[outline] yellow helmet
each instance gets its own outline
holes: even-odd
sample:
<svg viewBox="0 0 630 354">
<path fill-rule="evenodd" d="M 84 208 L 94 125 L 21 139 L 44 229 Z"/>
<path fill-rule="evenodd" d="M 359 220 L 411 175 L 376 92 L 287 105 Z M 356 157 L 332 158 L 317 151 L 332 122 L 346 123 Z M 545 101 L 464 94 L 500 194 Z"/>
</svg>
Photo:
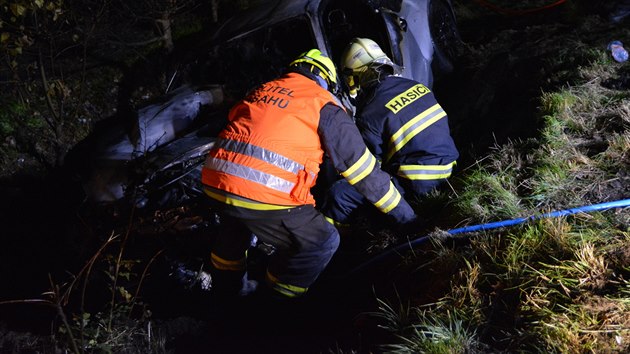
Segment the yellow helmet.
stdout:
<svg viewBox="0 0 630 354">
<path fill-rule="evenodd" d="M 375 41 L 367 38 L 353 38 L 345 49 L 342 55 L 342 70 L 352 94 L 362 85 L 364 86 L 380 79 L 380 68 L 387 66 L 391 67 L 390 74 L 398 75 L 402 69 L 392 61 Z"/>
<path fill-rule="evenodd" d="M 290 63 L 289 67 L 298 66 L 306 66 L 309 71 L 322 78 L 325 80 L 328 86 L 328 90 L 334 93 L 337 88 L 337 75 L 335 66 L 332 60 L 326 56 L 322 54 L 320 50 L 316 49 L 312 49 L 299 55 L 295 60 Z"/>
</svg>

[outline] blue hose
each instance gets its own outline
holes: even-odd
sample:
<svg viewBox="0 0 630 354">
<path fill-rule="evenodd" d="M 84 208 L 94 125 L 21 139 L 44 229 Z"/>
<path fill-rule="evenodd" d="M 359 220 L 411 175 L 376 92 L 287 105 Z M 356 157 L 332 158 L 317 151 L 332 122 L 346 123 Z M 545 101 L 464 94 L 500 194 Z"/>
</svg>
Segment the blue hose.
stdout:
<svg viewBox="0 0 630 354">
<path fill-rule="evenodd" d="M 469 226 L 448 230 L 446 232 L 451 235 L 466 233 L 497 228 L 517 225 L 528 221 L 555 217 L 559 217 L 584 212 L 602 211 L 614 208 L 622 208 L 630 206 L 630 199 L 625 199 L 616 201 L 590 205 L 570 209 L 562 210 L 526 217 Z M 382 260 L 392 254 L 395 253 L 399 254 L 405 251 L 411 250 L 429 240 L 431 236 L 427 235 L 410 241 L 388 250 L 374 257 L 353 269 L 349 274 L 350 275 L 362 270 L 367 267 Z"/>
</svg>

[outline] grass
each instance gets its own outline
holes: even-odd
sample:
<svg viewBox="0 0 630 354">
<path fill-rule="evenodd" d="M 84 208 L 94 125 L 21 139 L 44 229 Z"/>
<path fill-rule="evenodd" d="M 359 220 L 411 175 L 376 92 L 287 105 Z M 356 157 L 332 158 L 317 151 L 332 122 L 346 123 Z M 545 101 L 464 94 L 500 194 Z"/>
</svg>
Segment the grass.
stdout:
<svg viewBox="0 0 630 354">
<path fill-rule="evenodd" d="M 620 263 L 614 260 L 613 253 L 628 241 L 628 233 L 617 229 L 605 218 L 576 217 L 574 221 L 562 218 L 541 220 L 533 224 L 500 233 L 478 235 L 468 248 L 462 251 L 462 264 L 452 276 L 450 290 L 436 303 L 414 306 L 390 306 L 382 299 L 378 317 L 383 327 L 395 333 L 399 340 L 383 347 L 387 352 L 460 353 L 480 348 L 491 351 L 558 352 L 622 352 L 627 349 L 630 338 L 630 303 L 627 299 L 628 289 L 628 259 Z M 398 299 L 399 303 L 410 302 L 410 299 Z"/>
<path fill-rule="evenodd" d="M 386 306 L 389 300 L 381 298 L 378 314 L 383 327 L 395 334 L 395 339 L 383 346 L 384 352 L 409 353 L 520 352 L 551 353 L 622 353 L 630 351 L 630 303 L 628 299 L 630 272 L 630 210 L 625 209 L 539 220 L 514 227 L 468 235 L 470 243 L 455 249 L 446 243 L 436 244 L 424 255 L 415 250 L 415 260 L 431 258 L 431 269 L 452 269 L 447 289 L 436 302 L 424 303 L 403 297 L 396 300 L 402 303 L 414 303 L 411 307 Z M 623 69 L 609 58 L 603 48 L 596 49 L 581 42 L 579 46 L 584 52 L 572 53 L 590 61 L 572 69 L 571 82 L 540 93 L 538 113 L 542 124 L 537 137 L 523 140 L 514 139 L 495 147 L 488 155 L 452 178 L 453 190 L 449 202 L 453 219 L 464 220 L 466 224 L 483 223 L 628 198 L 628 172 L 630 168 L 630 97 L 627 90 L 607 89 L 605 83 L 618 78 Z M 567 72 L 560 74 L 563 79 L 569 78 Z"/>
</svg>

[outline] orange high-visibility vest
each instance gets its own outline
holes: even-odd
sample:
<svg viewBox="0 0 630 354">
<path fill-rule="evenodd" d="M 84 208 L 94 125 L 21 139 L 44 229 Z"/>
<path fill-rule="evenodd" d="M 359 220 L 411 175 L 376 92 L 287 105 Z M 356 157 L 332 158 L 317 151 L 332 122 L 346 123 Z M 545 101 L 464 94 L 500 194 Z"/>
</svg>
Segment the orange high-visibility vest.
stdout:
<svg viewBox="0 0 630 354">
<path fill-rule="evenodd" d="M 287 205 L 316 204 L 309 188 L 314 186 L 323 156 L 318 130 L 321 108 L 328 103 L 335 103 L 334 96 L 314 81 L 298 73 L 290 73 L 273 81 L 263 84 L 232 108 L 228 117 L 228 126 L 219 134 L 219 138 L 207 158 L 202 171 L 202 184 L 266 204 Z"/>
</svg>

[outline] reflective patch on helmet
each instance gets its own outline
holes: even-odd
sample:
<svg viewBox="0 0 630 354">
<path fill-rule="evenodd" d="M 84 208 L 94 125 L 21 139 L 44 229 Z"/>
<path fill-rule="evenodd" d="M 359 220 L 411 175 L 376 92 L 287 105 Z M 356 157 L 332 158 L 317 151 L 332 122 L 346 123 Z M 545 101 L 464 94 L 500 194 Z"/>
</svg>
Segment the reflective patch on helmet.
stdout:
<svg viewBox="0 0 630 354">
<path fill-rule="evenodd" d="M 362 48 L 358 50 L 352 57 L 353 60 L 356 60 L 362 56 L 367 55 L 366 51 Z"/>
<path fill-rule="evenodd" d="M 421 97 L 431 92 L 427 87 L 421 84 L 418 84 L 400 94 L 385 104 L 386 109 L 387 108 L 395 114 L 396 114 L 405 107 Z"/>
</svg>

